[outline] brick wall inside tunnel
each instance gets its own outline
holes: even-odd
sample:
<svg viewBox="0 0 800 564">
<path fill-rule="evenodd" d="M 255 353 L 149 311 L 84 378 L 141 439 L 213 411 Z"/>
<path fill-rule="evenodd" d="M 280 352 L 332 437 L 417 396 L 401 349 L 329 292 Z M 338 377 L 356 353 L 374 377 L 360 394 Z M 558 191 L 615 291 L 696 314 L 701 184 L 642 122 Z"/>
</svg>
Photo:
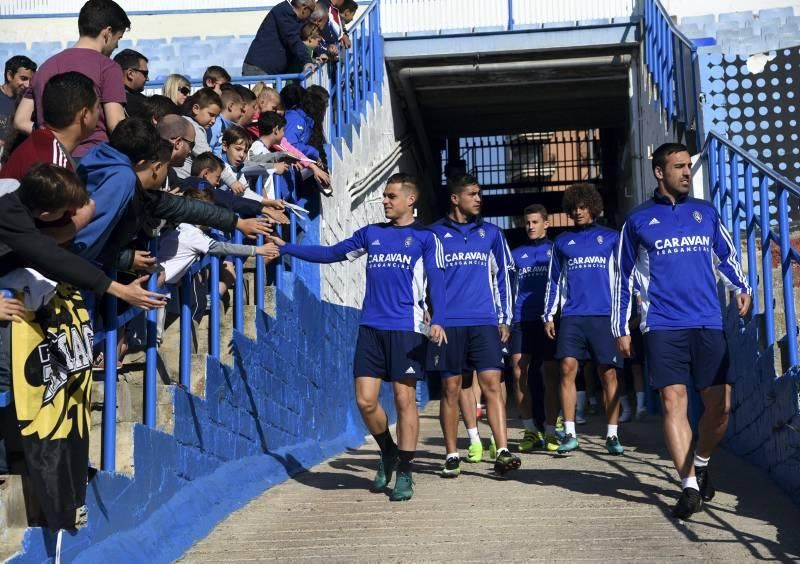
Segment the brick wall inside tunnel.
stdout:
<svg viewBox="0 0 800 564">
<path fill-rule="evenodd" d="M 194 396 L 181 389 L 175 388 L 175 433 L 170 435 L 139 425 L 134 428 L 135 473 L 132 478 L 100 472 L 91 480 L 87 496 L 90 518 L 89 528 L 64 536 L 63 561 L 100 562 L 147 562 L 172 560 L 211 530 L 216 523 L 273 484 L 361 442 L 366 434 L 353 398 L 352 358 L 359 316 L 358 310 L 322 302 L 300 282 L 295 283 L 292 300 L 278 291 L 275 319 L 263 314 L 259 315 L 257 342 L 236 333 L 233 341 L 235 364 L 229 368 L 209 359 L 205 400 Z M 46 562 L 54 555 L 55 536 L 30 528 L 24 542 L 24 552 L 11 562 Z M 391 389 L 385 385 L 381 399 L 394 421 Z"/>
</svg>

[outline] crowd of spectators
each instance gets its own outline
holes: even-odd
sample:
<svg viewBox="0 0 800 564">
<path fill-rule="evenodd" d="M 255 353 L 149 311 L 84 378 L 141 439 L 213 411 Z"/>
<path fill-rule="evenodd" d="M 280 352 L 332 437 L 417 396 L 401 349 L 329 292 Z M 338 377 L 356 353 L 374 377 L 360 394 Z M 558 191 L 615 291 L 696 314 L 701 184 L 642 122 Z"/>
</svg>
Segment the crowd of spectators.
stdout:
<svg viewBox="0 0 800 564">
<path fill-rule="evenodd" d="M 124 10 L 112 0 L 88 0 L 79 12 L 79 41 L 39 65 L 22 54 L 7 60 L 0 98 L 0 288 L 11 292 L 0 293 L 0 392 L 10 389 L 13 376 L 8 324 L 31 320 L 28 291 L 19 272 L 33 273 L 55 285 L 69 285 L 83 292 L 88 309 L 93 309 L 105 293 L 121 299 L 122 308 L 159 309 L 159 338 L 179 282 L 205 254 L 221 257 L 220 291 L 224 301 L 234 281 L 233 256 L 263 256 L 269 261 L 279 256 L 275 244 L 255 245 L 255 237 L 272 233 L 276 225 L 289 223 L 288 214 L 333 191 L 325 154 L 324 119 L 330 97 L 324 88 L 288 81 L 281 92 L 260 82 L 250 87 L 234 83 L 228 71 L 220 66 L 209 66 L 197 91 L 186 77 L 174 73 L 165 80 L 161 94 L 145 94 L 149 74 L 147 54 L 130 49 L 117 51 L 118 42 L 132 25 Z M 351 46 L 345 29 L 359 7 L 353 0 L 294 0 L 278 3 L 267 15 L 245 59 L 243 74 L 271 74 L 303 71 L 337 58 L 340 49 Z M 12 424 L 9 408 L 0 407 L 0 476 L 10 472 L 3 440 Z M 208 274 L 202 270 L 193 275 L 196 316 L 205 314 Z M 124 327 L 118 331 L 118 364 L 128 350 Z M 157 272 L 159 292 L 147 291 L 144 283 Z M 241 231 L 245 244 L 233 244 L 233 231 Z M 99 349 L 95 353 L 95 368 L 105 368 Z"/>
</svg>

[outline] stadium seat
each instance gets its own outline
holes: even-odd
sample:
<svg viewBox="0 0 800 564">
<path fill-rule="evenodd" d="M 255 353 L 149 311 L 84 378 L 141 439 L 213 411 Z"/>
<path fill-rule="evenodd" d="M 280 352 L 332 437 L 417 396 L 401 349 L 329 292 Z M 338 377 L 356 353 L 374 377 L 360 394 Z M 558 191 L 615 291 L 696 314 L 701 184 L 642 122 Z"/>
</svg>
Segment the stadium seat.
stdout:
<svg viewBox="0 0 800 564">
<path fill-rule="evenodd" d="M 129 39 L 124 39 L 120 41 L 119 41 L 117 49 L 115 52 L 117 52 L 124 49 L 133 49 L 134 47 L 134 41 L 133 41 Z"/>
<path fill-rule="evenodd" d="M 681 31 L 686 37 L 691 38 L 706 37 L 707 35 L 705 29 L 693 24 L 686 25 L 681 25 L 680 28 Z"/>
<path fill-rule="evenodd" d="M 736 12 L 720 13 L 718 19 L 718 23 L 729 22 L 734 22 L 742 27 L 747 27 L 751 26 L 754 19 L 753 13 L 748 11 Z"/>
<path fill-rule="evenodd" d="M 789 18 L 794 17 L 794 9 L 791 7 L 786 7 L 782 8 L 762 9 L 758 11 L 758 16 L 760 20 L 771 19 L 778 19 L 784 22 Z"/>
<path fill-rule="evenodd" d="M 162 46 L 166 44 L 166 40 L 162 38 L 158 38 L 154 39 L 141 39 L 137 41 L 135 49 L 139 52 L 147 56 L 147 52 L 152 52 Z"/>
<path fill-rule="evenodd" d="M 695 25 L 702 28 L 716 23 L 715 17 L 712 13 L 708 15 L 696 16 L 688 16 L 680 19 L 680 26 L 689 25 Z"/>
</svg>

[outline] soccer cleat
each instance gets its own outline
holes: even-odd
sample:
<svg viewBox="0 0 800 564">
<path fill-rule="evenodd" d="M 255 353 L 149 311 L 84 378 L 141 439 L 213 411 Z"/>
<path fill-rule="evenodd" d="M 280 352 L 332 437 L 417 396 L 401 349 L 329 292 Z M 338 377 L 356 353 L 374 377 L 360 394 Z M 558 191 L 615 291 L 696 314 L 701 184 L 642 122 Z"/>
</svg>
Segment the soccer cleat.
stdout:
<svg viewBox="0 0 800 564">
<path fill-rule="evenodd" d="M 545 442 L 543 433 L 535 429 L 526 429 L 522 440 L 518 446 L 518 451 L 521 453 L 525 453 L 533 451 L 535 449 L 539 449 L 544 448 Z"/>
<path fill-rule="evenodd" d="M 556 422 L 556 429 L 557 433 L 559 431 L 563 432 L 564 430 L 564 422 L 563 417 L 562 415 L 558 415 Z"/>
<path fill-rule="evenodd" d="M 495 472 L 499 474 L 504 474 L 508 471 L 518 469 L 521 465 L 521 461 L 519 457 L 512 454 L 507 450 L 503 450 L 495 459 L 494 468 Z"/>
<path fill-rule="evenodd" d="M 460 475 L 461 470 L 460 463 L 460 457 L 452 456 L 447 458 L 440 473 L 441 477 L 446 478 L 454 478 Z"/>
<path fill-rule="evenodd" d="M 582 425 L 587 423 L 587 419 L 585 418 L 584 413 L 576 412 L 575 420 L 575 424 Z"/>
<path fill-rule="evenodd" d="M 707 467 L 695 468 L 697 483 L 698 481 L 699 490 L 703 501 L 710 501 L 714 498 L 716 491 L 711 482 L 710 476 Z"/>
<path fill-rule="evenodd" d="M 374 477 L 371 491 L 376 492 L 380 492 L 384 490 L 391 481 L 394 471 L 399 461 L 399 451 L 396 447 L 390 451 L 386 457 L 382 455 L 380 458 L 378 468 Z"/>
<path fill-rule="evenodd" d="M 686 520 L 694 513 L 698 512 L 702 507 L 703 501 L 700 492 L 692 488 L 685 488 L 681 496 L 676 504 L 673 508 L 672 515 L 674 518 Z"/>
<path fill-rule="evenodd" d="M 566 454 L 575 450 L 579 449 L 579 444 L 577 438 L 571 434 L 567 434 L 561 442 L 557 451 L 558 454 Z"/>
<path fill-rule="evenodd" d="M 483 461 L 483 446 L 480 440 L 476 442 L 471 443 L 468 449 L 468 455 L 466 461 L 470 463 L 477 463 Z"/>
<path fill-rule="evenodd" d="M 559 449 L 560 445 L 560 440 L 556 434 L 547 434 L 545 437 L 545 447 L 548 452 L 555 452 Z"/>
<path fill-rule="evenodd" d="M 398 471 L 395 486 L 389 496 L 390 501 L 407 501 L 411 499 L 413 495 L 415 482 L 412 478 L 411 472 L 406 472 Z"/>
<path fill-rule="evenodd" d="M 619 441 L 618 437 L 615 436 L 611 437 L 607 437 L 605 445 L 610 455 L 620 455 L 624 454 L 624 448 Z"/>
<path fill-rule="evenodd" d="M 490 459 L 491 460 L 492 460 L 496 459 L 497 455 L 497 449 L 494 437 L 490 437 L 488 449 L 488 455 Z"/>
</svg>

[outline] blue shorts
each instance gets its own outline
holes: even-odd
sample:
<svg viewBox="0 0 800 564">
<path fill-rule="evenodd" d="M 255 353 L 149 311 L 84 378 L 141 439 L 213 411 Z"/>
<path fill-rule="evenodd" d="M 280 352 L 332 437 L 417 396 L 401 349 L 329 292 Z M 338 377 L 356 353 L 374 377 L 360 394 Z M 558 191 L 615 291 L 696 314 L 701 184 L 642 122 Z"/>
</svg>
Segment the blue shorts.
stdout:
<svg viewBox="0 0 800 564">
<path fill-rule="evenodd" d="M 530 355 L 534 362 L 543 362 L 555 360 L 555 341 L 546 336 L 544 329 L 544 324 L 541 320 L 527 321 L 512 324 L 511 329 L 511 355 L 517 354 Z"/>
<path fill-rule="evenodd" d="M 651 386 L 656 389 L 678 384 L 692 386 L 697 390 L 702 390 L 712 386 L 722 385 L 728 383 L 729 357 L 726 338 L 723 331 L 718 329 L 685 329 L 683 330 L 651 330 L 644 334 L 647 371 Z"/>
<path fill-rule="evenodd" d="M 611 330 L 610 316 L 569 316 L 561 318 L 557 333 L 556 358 L 561 359 L 569 357 L 579 360 L 591 360 L 598 365 L 613 366 L 619 368 L 623 368 L 623 357 L 616 349 L 615 342 Z"/>
<path fill-rule="evenodd" d="M 386 381 L 394 381 L 410 379 L 420 379 L 424 377 L 424 366 L 427 343 L 427 339 L 424 335 L 410 331 L 388 330 L 380 330 L 365 326 L 360 326 L 357 341 L 354 362 L 354 377 L 366 376 L 380 378 Z"/>
<path fill-rule="evenodd" d="M 483 325 L 479 326 L 461 326 L 445 328 L 448 342 L 440 346 L 432 345 L 428 346 L 428 357 L 427 366 L 428 370 L 441 373 L 442 377 L 447 377 L 473 371 L 503 370 L 504 364 L 504 347 L 501 342 L 498 327 L 494 325 Z"/>
</svg>

